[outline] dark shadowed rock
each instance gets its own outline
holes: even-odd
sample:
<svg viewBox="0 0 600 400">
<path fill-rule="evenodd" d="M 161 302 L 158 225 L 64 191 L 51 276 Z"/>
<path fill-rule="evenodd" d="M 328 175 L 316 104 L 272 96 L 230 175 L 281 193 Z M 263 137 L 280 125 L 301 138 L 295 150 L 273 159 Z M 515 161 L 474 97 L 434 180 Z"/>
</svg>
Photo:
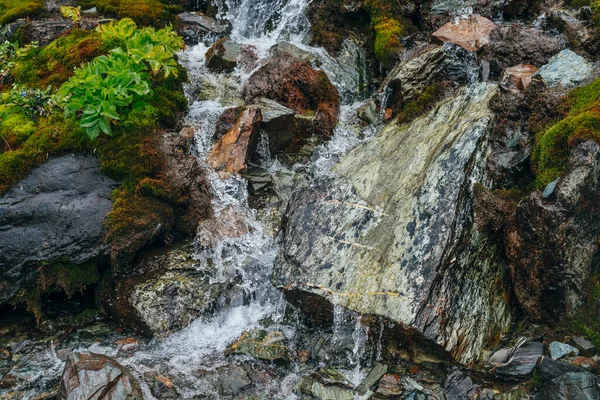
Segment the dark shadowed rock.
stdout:
<svg viewBox="0 0 600 400">
<path fill-rule="evenodd" d="M 515 66 L 507 68 L 503 71 L 500 82 L 500 86 L 505 90 L 517 93 L 521 92 L 527 88 L 532 81 L 532 77 L 538 70 L 538 68 L 534 66 L 526 64 L 520 64 Z"/>
<path fill-rule="evenodd" d="M 538 193 L 534 193 L 521 202 L 510 224 L 507 234 L 507 256 L 510 261 L 510 270 L 516 296 L 524 310 L 531 319 L 556 321 L 562 316 L 572 313 L 581 305 L 585 283 L 593 272 L 598 245 L 597 238 L 600 233 L 600 227 L 595 217 L 590 217 L 590 212 L 595 213 L 598 206 L 600 159 L 600 149 L 596 143 L 589 141 L 581 144 L 572 150 L 567 169 L 556 185 L 556 202 L 543 200 Z"/>
<path fill-rule="evenodd" d="M 41 261 L 66 259 L 76 264 L 87 262 L 107 255 L 108 248 L 103 242 L 105 234 L 103 222 L 112 205 L 110 197 L 111 191 L 117 186 L 116 182 L 99 174 L 99 163 L 95 157 L 87 156 L 63 156 L 52 159 L 32 171 L 28 177 L 20 182 L 4 196 L 0 198 L 0 303 L 10 299 L 23 283 L 32 277 Z"/>
<path fill-rule="evenodd" d="M 568 372 L 550 381 L 545 383 L 540 391 L 535 397 L 536 400 L 595 400 L 600 398 L 600 379 L 589 372 L 582 371 L 580 372 Z"/>
<path fill-rule="evenodd" d="M 493 399 L 493 393 L 488 389 L 482 389 L 479 385 L 475 384 L 469 376 L 459 368 L 453 367 L 444 382 L 444 391 L 447 400 L 452 400 L 475 399 L 484 400 Z"/>
<path fill-rule="evenodd" d="M 561 50 L 561 44 L 560 39 L 535 28 L 525 28 L 518 24 L 512 24 L 498 27 L 491 32 L 489 38 L 489 42 L 483 49 L 483 59 L 490 61 L 492 76 L 498 76 L 506 68 L 520 64 L 530 64 L 539 67 L 547 63 L 550 58 Z"/>
<path fill-rule="evenodd" d="M 124 400 L 144 400 L 139 384 L 127 369 L 112 359 L 102 355 L 91 353 L 73 353 L 67 361 L 60 385 L 59 399 L 64 400 Z"/>
</svg>

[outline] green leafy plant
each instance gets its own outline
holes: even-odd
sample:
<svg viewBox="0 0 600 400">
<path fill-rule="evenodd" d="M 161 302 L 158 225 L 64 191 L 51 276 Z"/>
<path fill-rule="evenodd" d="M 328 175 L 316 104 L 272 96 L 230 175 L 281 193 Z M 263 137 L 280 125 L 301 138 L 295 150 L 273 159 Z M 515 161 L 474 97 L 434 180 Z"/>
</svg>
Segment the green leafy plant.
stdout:
<svg viewBox="0 0 600 400">
<path fill-rule="evenodd" d="M 119 112 L 137 102 L 150 93 L 150 82 L 145 65 L 136 63 L 120 49 L 115 49 L 107 56 L 101 56 L 76 71 L 74 76 L 61 86 L 57 94 L 59 100 L 64 102 L 66 116 L 73 115 L 81 115 L 80 126 L 86 129 L 87 136 L 91 139 L 95 139 L 100 132 L 111 135 L 111 129 L 110 125 L 120 119 Z"/>
<path fill-rule="evenodd" d="M 45 89 L 28 88 L 22 85 L 15 85 L 12 90 L 8 93 L 6 105 L 19 107 L 24 111 L 26 115 L 35 120 L 41 116 L 47 115 L 54 104 L 50 85 Z"/>
<path fill-rule="evenodd" d="M 80 117 L 80 126 L 86 129 L 87 136 L 93 140 L 101 133 L 111 135 L 111 124 L 115 124 L 120 118 L 119 114 L 130 107 L 143 105 L 143 99 L 151 93 L 151 79 L 149 71 L 154 75 L 163 70 L 165 78 L 178 75 L 178 65 L 174 58 L 175 52 L 183 48 L 183 40 L 169 27 L 157 31 L 152 28 L 137 28 L 136 23 L 129 19 L 124 19 L 118 22 L 101 26 L 97 29 L 104 41 L 115 40 L 123 43 L 125 47 L 118 47 L 110 51 L 109 56 L 101 56 L 77 70 L 74 76 L 59 88 L 57 97 L 64 106 L 66 116 L 75 115 Z"/>
<path fill-rule="evenodd" d="M 11 70 L 15 67 L 17 60 L 22 59 L 28 55 L 30 51 L 38 47 L 38 42 L 33 42 L 29 44 L 22 47 L 19 47 L 18 43 L 14 43 L 6 41 L 0 45 L 0 78 L 4 78 L 9 75 Z"/>
<path fill-rule="evenodd" d="M 124 42 L 127 54 L 131 57 L 138 63 L 147 62 L 154 74 L 162 70 L 165 78 L 172 74 L 177 76 L 177 63 L 174 58 L 174 54 L 178 51 L 184 48 L 184 42 L 171 27 L 166 27 L 162 29 L 158 30 L 148 27 L 138 29 L 134 21 L 128 18 L 124 18 L 116 23 L 112 22 L 105 25 L 100 25 L 97 29 L 104 40 L 118 40 Z"/>
<path fill-rule="evenodd" d="M 76 7 L 68 6 L 60 6 L 60 11 L 63 16 L 63 17 L 71 19 L 76 27 L 78 26 L 78 22 L 81 18 L 81 8 L 80 6 Z"/>
</svg>

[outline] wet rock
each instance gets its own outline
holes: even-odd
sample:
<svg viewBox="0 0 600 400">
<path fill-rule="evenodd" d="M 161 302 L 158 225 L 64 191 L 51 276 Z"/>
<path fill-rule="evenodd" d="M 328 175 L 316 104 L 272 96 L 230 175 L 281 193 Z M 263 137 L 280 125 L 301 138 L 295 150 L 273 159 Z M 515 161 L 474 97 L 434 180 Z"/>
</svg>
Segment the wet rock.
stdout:
<svg viewBox="0 0 600 400">
<path fill-rule="evenodd" d="M 175 399 L 179 399 L 180 397 L 172 381 L 167 377 L 159 375 L 154 372 L 144 372 L 144 379 L 149 388 L 153 396 L 160 400 Z"/>
<path fill-rule="evenodd" d="M 137 264 L 137 269 L 151 271 L 144 274 L 115 278 L 107 282 L 100 295 L 101 302 L 108 313 L 124 326 L 132 328 L 149 336 L 156 335 L 161 336 L 188 326 L 193 319 L 211 313 L 221 302 L 224 307 L 232 301 L 236 294 L 234 282 L 210 283 L 216 276 L 216 271 L 206 268 L 202 268 L 199 262 L 193 259 L 191 249 L 184 247 L 171 249 L 165 253 L 143 257 Z"/>
<path fill-rule="evenodd" d="M 540 391 L 535 397 L 535 399 L 542 400 L 565 400 L 572 399 L 591 400 L 600 398 L 600 379 L 588 372 L 568 372 L 546 383 L 545 383 Z"/>
<path fill-rule="evenodd" d="M 307 157 L 318 143 L 317 137 L 315 137 L 315 118 L 311 116 L 302 115 L 272 100 L 265 98 L 254 99 L 253 103 L 260 107 L 263 117 L 261 127 L 263 131 L 267 134 L 270 153 L 275 156 L 285 154 L 294 161 L 303 156 Z M 286 156 L 283 161 L 290 161 Z"/>
<path fill-rule="evenodd" d="M 35 279 L 37 271 L 36 265 L 43 261 L 65 259 L 77 264 L 88 262 L 104 257 L 108 254 L 108 249 L 104 242 L 105 230 L 103 225 L 106 215 L 113 205 L 110 197 L 111 191 L 117 187 L 118 183 L 99 174 L 99 163 L 95 157 L 78 155 L 54 158 L 32 171 L 29 176 L 20 182 L 0 199 L 0 304 L 10 299 L 22 284 Z"/>
<path fill-rule="evenodd" d="M 596 349 L 594 345 L 590 341 L 585 338 L 581 336 L 574 336 L 572 339 L 574 344 L 579 350 L 581 355 L 584 356 L 589 357 L 593 356 L 596 352 Z"/>
<path fill-rule="evenodd" d="M 540 342 L 528 342 L 521 346 L 513 359 L 512 363 L 505 367 L 497 368 L 496 371 L 499 375 L 505 378 L 511 379 L 524 380 L 530 377 L 537 364 L 538 360 L 543 353 L 544 345 Z"/>
<path fill-rule="evenodd" d="M 380 380 L 377 388 L 374 395 L 378 398 L 387 399 L 392 399 L 399 398 L 404 393 L 404 389 L 399 375 L 395 374 L 385 374 Z"/>
<path fill-rule="evenodd" d="M 143 400 L 143 396 L 139 384 L 127 369 L 115 361 L 105 356 L 92 353 L 73 353 L 66 364 L 60 386 L 60 399 L 104 399 L 108 400 L 135 399 Z"/>
<path fill-rule="evenodd" d="M 276 44 L 269 49 L 269 54 L 273 57 L 277 58 L 282 57 L 292 57 L 305 62 L 313 64 L 318 62 L 317 56 L 309 51 L 304 50 L 293 44 L 288 42 L 281 42 Z"/>
<path fill-rule="evenodd" d="M 556 192 L 556 204 L 544 201 L 538 194 L 534 193 L 521 202 L 509 225 L 507 236 L 507 256 L 510 261 L 509 267 L 516 296 L 526 314 L 533 320 L 547 320 L 554 321 L 577 310 L 581 304 L 584 295 L 583 288 L 593 269 L 595 254 L 598 249 L 597 237 L 600 229 L 586 210 L 596 207 L 582 198 L 585 193 L 586 199 L 594 199 L 600 189 L 597 177 L 600 166 L 600 149 L 597 144 L 590 141 L 581 144 L 572 150 L 566 171 L 557 183 Z"/>
<path fill-rule="evenodd" d="M 581 86 L 594 78 L 596 72 L 592 64 L 569 49 L 565 49 L 551 58 L 548 63 L 542 66 L 536 75 L 543 79 L 547 86 L 551 87 L 560 85 L 564 87 L 570 87 Z"/>
<path fill-rule="evenodd" d="M 236 107 L 231 107 L 225 110 L 219 117 L 216 124 L 215 128 L 215 132 L 213 136 L 213 140 L 217 141 L 220 139 L 235 126 L 236 123 L 241 114 L 246 110 L 246 106 L 240 106 Z M 264 118 L 264 111 L 263 113 L 263 120 Z"/>
<path fill-rule="evenodd" d="M 444 383 L 444 391 L 447 400 L 480 399 L 478 400 L 493 399 L 493 393 L 492 393 L 486 389 L 482 389 L 479 385 L 475 384 L 471 378 L 459 368 L 453 366 Z"/>
<path fill-rule="evenodd" d="M 246 370 L 241 366 L 230 366 L 226 371 L 221 371 L 218 381 L 220 393 L 227 396 L 237 396 L 245 389 L 251 386 L 252 382 Z"/>
<path fill-rule="evenodd" d="M 179 34 L 185 38 L 186 42 L 192 44 L 196 44 L 203 39 L 205 35 L 210 34 L 215 35 L 219 35 L 223 34 L 227 31 L 228 27 L 220 24 L 213 19 L 201 13 L 195 12 L 185 12 L 178 15 L 177 20 L 176 28 Z"/>
<path fill-rule="evenodd" d="M 239 117 L 234 127 L 218 141 L 208 155 L 208 160 L 213 168 L 227 172 L 234 173 L 239 173 L 247 170 L 247 164 L 252 155 L 257 143 L 262 116 L 260 108 L 253 106 L 249 106 Z"/>
<path fill-rule="evenodd" d="M 352 386 L 342 373 L 332 368 L 323 368 L 311 374 L 302 377 L 297 385 L 297 389 L 300 393 L 312 396 L 320 400 L 350 400 L 354 399 L 354 394 L 352 390 Z"/>
<path fill-rule="evenodd" d="M 518 24 L 511 24 L 509 25 L 499 26 L 490 33 L 489 42 L 483 50 L 482 59 L 490 61 L 491 72 L 493 77 L 499 76 L 502 70 L 518 64 L 528 64 L 539 67 L 547 63 L 549 59 L 561 50 L 561 43 L 559 38 L 550 35 L 536 28 L 525 28 Z"/>
<path fill-rule="evenodd" d="M 496 91 L 496 85 L 479 84 L 462 91 L 454 98 L 441 104 L 428 115 L 409 124 L 390 123 L 371 141 L 354 149 L 333 168 L 340 179 L 318 181 L 310 187 L 293 193 L 285 219 L 282 247 L 275 263 L 271 281 L 283 290 L 288 300 L 306 313 L 327 321 L 328 302 L 340 305 L 353 311 L 387 318 L 420 332 L 424 338 L 445 348 L 457 359 L 467 363 L 477 358 L 490 332 L 503 332 L 510 317 L 510 311 L 504 296 L 510 296 L 505 288 L 487 286 L 506 278 L 497 248 L 476 232 L 453 231 L 454 223 L 469 217 L 467 211 L 457 205 L 471 197 L 471 183 L 466 166 L 475 155 L 482 136 L 489 128 L 491 117 L 487 103 Z M 460 236 L 468 246 L 459 252 L 456 248 Z M 474 261 L 477 265 L 477 277 L 472 274 Z M 454 274 L 445 274 L 446 268 L 452 268 Z M 481 328 L 482 324 L 488 327 L 485 334 Z"/>
<path fill-rule="evenodd" d="M 532 81 L 532 77 L 538 70 L 538 68 L 532 65 L 524 64 L 520 64 L 509 68 L 508 68 L 503 71 L 500 81 L 500 85 L 504 90 L 516 93 L 521 92 L 527 88 Z"/>
<path fill-rule="evenodd" d="M 22 36 L 19 40 L 25 39 L 28 41 L 38 41 L 40 46 L 46 45 L 55 40 L 74 28 L 73 22 L 65 19 L 55 19 L 49 18 L 38 20 L 19 20 L 6 26 L 0 35 L 8 39 L 12 37 L 18 29 Z M 84 19 L 79 21 L 79 27 L 83 29 L 93 30 L 99 23 L 93 19 Z"/>
<path fill-rule="evenodd" d="M 314 132 L 318 141 L 322 142 L 330 138 L 333 133 L 339 117 L 340 98 L 337 90 L 324 72 L 313 69 L 308 63 L 290 56 L 283 56 L 271 58 L 249 78 L 243 89 L 243 95 L 246 102 L 250 103 L 255 99 L 263 97 L 273 100 L 293 110 L 297 113 L 314 118 Z"/>
<path fill-rule="evenodd" d="M 234 343 L 226 350 L 226 354 L 244 354 L 259 359 L 287 364 L 290 361 L 289 348 L 285 345 L 286 339 L 283 333 L 277 331 L 255 330 L 246 332 Z"/>
<path fill-rule="evenodd" d="M 223 38 L 216 42 L 206 53 L 206 67 L 217 72 L 231 72 L 237 65 L 238 59 L 241 55 L 242 47 L 238 44 L 226 38 Z"/>
<path fill-rule="evenodd" d="M 579 353 L 577 349 L 565 343 L 555 341 L 550 343 L 549 348 L 550 354 L 553 360 L 558 360 L 570 354 L 577 355 Z"/>
<path fill-rule="evenodd" d="M 472 14 L 467 17 L 458 17 L 455 20 L 444 25 L 431 34 L 433 37 L 444 42 L 448 42 L 453 43 L 471 52 L 476 51 L 488 43 L 490 33 L 497 27 L 491 20 L 476 14 Z"/>
<path fill-rule="evenodd" d="M 357 115 L 360 120 L 368 124 L 371 124 L 375 122 L 379 119 L 379 115 L 377 107 L 375 100 L 371 99 L 357 109 Z"/>
<path fill-rule="evenodd" d="M 368 375 L 367 375 L 356 389 L 359 394 L 363 394 L 367 392 L 371 388 L 384 376 L 388 368 L 386 364 L 377 363 L 371 370 Z"/>
</svg>

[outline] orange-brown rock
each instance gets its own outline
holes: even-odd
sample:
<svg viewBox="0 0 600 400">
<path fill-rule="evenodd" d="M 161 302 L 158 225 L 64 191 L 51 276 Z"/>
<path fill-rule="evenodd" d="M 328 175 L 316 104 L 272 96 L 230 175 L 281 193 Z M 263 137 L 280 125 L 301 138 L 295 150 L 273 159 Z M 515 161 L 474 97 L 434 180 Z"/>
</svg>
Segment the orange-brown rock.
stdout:
<svg viewBox="0 0 600 400">
<path fill-rule="evenodd" d="M 490 20 L 474 13 L 467 18 L 458 18 L 444 25 L 432 34 L 432 36 L 444 42 L 448 42 L 453 43 L 469 51 L 476 51 L 489 42 L 489 35 L 497 26 Z"/>
<path fill-rule="evenodd" d="M 255 106 L 251 106 L 241 114 L 236 123 L 216 144 L 208 155 L 208 161 L 213 168 L 227 172 L 234 173 L 239 173 L 244 172 L 247 168 L 247 163 L 255 147 L 259 132 L 262 116 L 260 108 Z"/>
<path fill-rule="evenodd" d="M 505 69 L 500 80 L 500 85 L 504 90 L 516 93 L 521 92 L 527 88 L 532 81 L 533 76 L 538 70 L 538 68 L 529 64 L 519 64 Z"/>
</svg>

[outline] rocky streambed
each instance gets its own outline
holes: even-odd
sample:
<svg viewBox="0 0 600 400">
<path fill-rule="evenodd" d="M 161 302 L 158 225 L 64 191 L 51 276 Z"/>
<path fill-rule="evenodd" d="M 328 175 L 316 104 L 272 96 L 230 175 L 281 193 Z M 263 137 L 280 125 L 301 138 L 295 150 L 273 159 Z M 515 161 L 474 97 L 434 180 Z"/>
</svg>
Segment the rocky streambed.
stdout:
<svg viewBox="0 0 600 400">
<path fill-rule="evenodd" d="M 431 2 L 406 4 L 342 1 L 225 0 L 185 5 L 174 21 L 188 47 L 176 56 L 188 78 L 182 89 L 190 107 L 172 123 L 163 123 L 137 147 L 159 163 L 157 177 L 141 179 L 128 198 L 120 194 L 130 183 L 106 175 L 117 168 L 105 149 L 50 156 L 0 198 L 0 397 L 10 399 L 236 399 L 600 399 L 597 253 L 598 249 L 599 147 L 600 56 L 594 6 L 536 2 L 475 3 Z M 52 17 L 12 22 L 2 32 L 8 39 L 23 25 L 44 44 L 69 33 L 70 22 Z M 519 336 L 528 338 L 509 363 L 490 372 L 486 362 L 493 351 L 514 344 Z M 80 27 L 89 29 L 105 22 L 101 5 L 84 16 Z M 125 198 L 138 207 L 116 214 Z"/>
</svg>

